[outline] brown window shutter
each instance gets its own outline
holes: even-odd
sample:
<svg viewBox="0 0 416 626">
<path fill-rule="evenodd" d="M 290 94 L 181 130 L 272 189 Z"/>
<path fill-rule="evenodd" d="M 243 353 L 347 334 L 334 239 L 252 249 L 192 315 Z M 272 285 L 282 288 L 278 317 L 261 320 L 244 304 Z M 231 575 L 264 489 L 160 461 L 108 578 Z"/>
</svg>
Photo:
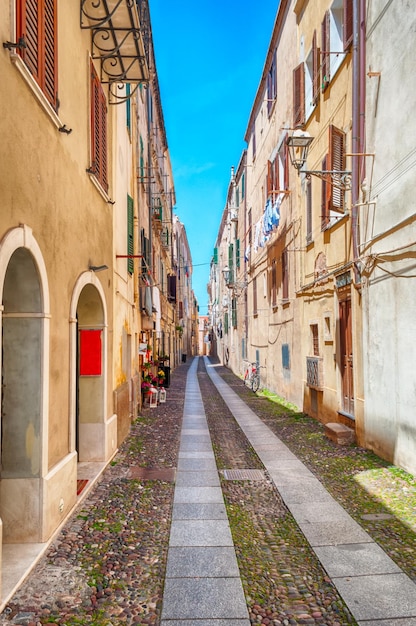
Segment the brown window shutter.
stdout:
<svg viewBox="0 0 416 626">
<path fill-rule="evenodd" d="M 57 109 L 57 0 L 18 0 L 16 7 L 16 22 L 17 30 L 16 35 L 17 39 L 24 38 L 27 47 L 17 50 L 20 55 L 52 106 Z"/>
<path fill-rule="evenodd" d="M 329 169 L 333 171 L 345 171 L 345 133 L 334 126 L 330 124 L 329 129 L 329 153 L 328 157 L 329 161 Z M 330 210 L 341 212 L 344 213 L 344 191 L 339 186 L 331 185 Z M 341 183 L 341 175 L 334 178 L 335 182 Z"/>
<path fill-rule="evenodd" d="M 289 297 L 288 262 L 288 252 L 286 248 L 282 254 L 281 261 L 282 259 L 282 296 L 283 300 L 287 300 Z"/>
<path fill-rule="evenodd" d="M 328 179 L 323 178 L 322 181 L 321 204 L 321 229 L 324 230 L 328 226 L 329 222 L 329 211 L 331 196 L 331 185 Z M 330 169 L 328 165 L 328 155 L 326 155 L 322 162 L 322 171 L 326 171 Z"/>
<path fill-rule="evenodd" d="M 304 96 L 305 92 L 305 87 L 304 64 L 300 63 L 293 71 L 293 92 L 294 114 L 294 129 L 303 126 L 305 122 L 305 100 Z"/>
<path fill-rule="evenodd" d="M 322 61 L 321 59 L 322 77 L 322 91 L 324 91 L 328 85 L 330 80 L 330 12 L 326 11 L 324 19 L 322 23 L 321 30 L 321 53 Z"/>
<path fill-rule="evenodd" d="M 267 168 L 267 197 L 270 197 L 272 189 L 273 189 L 273 166 L 272 162 L 268 159 Z"/>
<path fill-rule="evenodd" d="M 107 160 L 107 106 L 105 96 L 100 83 L 98 76 L 91 61 L 90 72 L 91 70 L 91 157 L 92 161 L 91 170 L 105 191 L 108 190 Z"/>
<path fill-rule="evenodd" d="M 57 100 L 57 49 L 56 42 L 57 26 L 56 21 L 57 15 L 56 4 L 57 0 L 44 0 L 44 12 L 43 16 L 45 28 L 44 33 L 44 62 L 43 66 L 44 78 L 43 82 L 45 94 L 52 105 L 56 108 Z"/>
<path fill-rule="evenodd" d="M 344 0 L 344 11 L 343 30 L 343 34 L 344 52 L 348 49 L 351 44 L 353 40 L 353 0 Z"/>
<path fill-rule="evenodd" d="M 313 102 L 315 105 L 319 97 L 319 85 L 320 67 L 319 50 L 317 46 L 317 34 L 315 29 L 312 40 L 312 81 L 313 83 L 312 88 Z"/>
</svg>

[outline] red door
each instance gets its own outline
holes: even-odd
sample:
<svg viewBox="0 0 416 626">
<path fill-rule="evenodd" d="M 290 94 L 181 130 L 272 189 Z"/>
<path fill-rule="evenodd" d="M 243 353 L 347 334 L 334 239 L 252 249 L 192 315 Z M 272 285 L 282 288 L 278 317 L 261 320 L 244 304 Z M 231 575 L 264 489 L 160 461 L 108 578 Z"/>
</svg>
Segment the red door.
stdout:
<svg viewBox="0 0 416 626">
<path fill-rule="evenodd" d="M 350 415 L 354 415 L 354 400 L 353 377 L 353 361 L 352 338 L 351 301 L 350 298 L 339 302 L 340 332 L 341 366 L 342 388 L 342 410 Z"/>
</svg>

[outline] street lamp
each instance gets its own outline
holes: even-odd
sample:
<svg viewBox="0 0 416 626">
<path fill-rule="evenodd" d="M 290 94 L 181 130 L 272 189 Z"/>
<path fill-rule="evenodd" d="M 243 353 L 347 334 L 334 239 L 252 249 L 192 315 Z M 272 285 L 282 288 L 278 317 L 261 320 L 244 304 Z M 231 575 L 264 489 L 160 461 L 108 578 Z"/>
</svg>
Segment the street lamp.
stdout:
<svg viewBox="0 0 416 626">
<path fill-rule="evenodd" d="M 310 146 L 314 138 L 310 136 L 308 132 L 297 129 L 287 138 L 286 143 L 288 147 L 289 155 L 292 164 L 298 172 L 298 175 L 301 171 L 309 180 L 312 175 L 323 180 L 344 191 L 351 190 L 351 180 L 352 172 L 345 170 L 309 170 L 303 169 L 307 161 Z"/>
</svg>

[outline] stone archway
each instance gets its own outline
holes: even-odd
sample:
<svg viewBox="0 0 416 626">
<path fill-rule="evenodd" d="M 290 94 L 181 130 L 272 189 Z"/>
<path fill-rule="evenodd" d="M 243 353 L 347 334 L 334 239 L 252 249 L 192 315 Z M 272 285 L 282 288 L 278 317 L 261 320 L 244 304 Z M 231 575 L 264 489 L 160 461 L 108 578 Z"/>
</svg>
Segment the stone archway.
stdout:
<svg viewBox="0 0 416 626">
<path fill-rule="evenodd" d="M 31 229 L 23 226 L 10 232 L 0 244 L 0 291 L 2 298 L 1 325 L 2 335 L 1 362 L 1 460 L 0 483 L 0 515 L 3 526 L 3 542 L 8 543 L 21 543 L 41 541 L 43 534 L 42 495 L 41 482 L 47 471 L 47 444 L 48 378 L 46 374 L 48 367 L 49 313 L 48 287 L 45 268 L 39 248 L 33 238 Z"/>
<path fill-rule="evenodd" d="M 107 415 L 107 316 L 104 293 L 100 282 L 92 272 L 86 272 L 78 279 L 73 293 L 70 316 L 71 326 L 71 371 L 70 392 L 71 402 L 70 411 L 71 437 L 71 450 L 76 451 L 79 462 L 106 462 L 116 450 L 117 442 L 117 423 L 115 415 Z"/>
</svg>

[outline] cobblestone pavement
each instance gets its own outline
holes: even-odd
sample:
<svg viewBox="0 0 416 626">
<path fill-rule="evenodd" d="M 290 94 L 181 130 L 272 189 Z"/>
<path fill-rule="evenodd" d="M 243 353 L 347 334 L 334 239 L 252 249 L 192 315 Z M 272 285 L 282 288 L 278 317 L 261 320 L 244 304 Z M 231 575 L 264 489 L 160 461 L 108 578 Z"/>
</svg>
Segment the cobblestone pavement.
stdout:
<svg viewBox="0 0 416 626">
<path fill-rule="evenodd" d="M 131 433 L 96 485 L 73 514 L 40 561 L 0 616 L 0 625 L 38 626 L 42 624 L 111 626 L 159 624 L 174 488 L 174 471 L 177 461 L 188 361 L 172 373 L 167 403 L 155 409 L 146 409 L 134 424 Z M 266 475 L 264 481 L 221 479 L 252 625 L 272 626 L 310 624 L 334 626 L 355 623 Z M 413 528 L 415 493 L 414 486 L 400 470 L 388 475 L 389 466 L 360 448 L 341 448 L 325 439 L 322 426 L 315 421 L 256 396 L 225 368 L 217 370 L 233 388 L 319 478 L 325 486 L 406 572 L 415 581 L 415 537 Z M 262 469 L 261 463 L 210 381 L 200 358 L 198 376 L 219 469 Z M 363 474 L 366 489 L 382 486 L 382 495 L 371 497 L 354 478 Z M 402 508 L 401 522 L 382 502 L 386 492 L 397 509 Z"/>
</svg>

